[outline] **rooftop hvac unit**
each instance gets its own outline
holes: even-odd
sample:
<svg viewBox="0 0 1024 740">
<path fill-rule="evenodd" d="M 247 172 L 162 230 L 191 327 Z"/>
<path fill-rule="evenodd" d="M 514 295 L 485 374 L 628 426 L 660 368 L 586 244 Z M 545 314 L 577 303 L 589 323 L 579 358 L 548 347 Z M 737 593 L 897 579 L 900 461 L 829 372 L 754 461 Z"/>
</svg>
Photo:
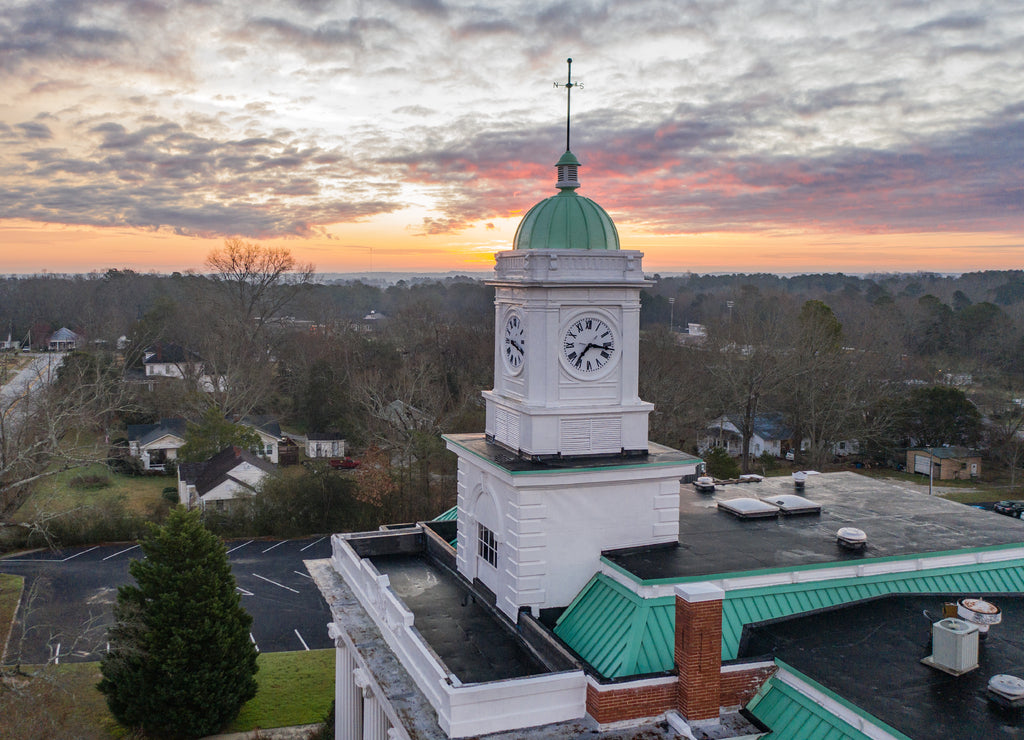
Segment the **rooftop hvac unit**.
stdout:
<svg viewBox="0 0 1024 740">
<path fill-rule="evenodd" d="M 954 675 L 961 675 L 978 667 L 978 648 L 979 638 L 977 626 L 956 618 L 945 618 L 932 625 L 932 655 L 921 662 Z"/>
</svg>

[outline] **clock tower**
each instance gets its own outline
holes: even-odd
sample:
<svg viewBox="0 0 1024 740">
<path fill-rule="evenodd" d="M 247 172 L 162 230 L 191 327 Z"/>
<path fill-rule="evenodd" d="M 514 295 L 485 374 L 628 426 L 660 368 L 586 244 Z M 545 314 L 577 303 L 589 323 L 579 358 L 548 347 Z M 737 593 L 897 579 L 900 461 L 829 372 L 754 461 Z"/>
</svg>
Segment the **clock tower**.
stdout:
<svg viewBox="0 0 1024 740">
<path fill-rule="evenodd" d="M 494 595 L 495 605 L 515 623 L 519 610 L 566 606 L 601 565 L 602 550 L 677 542 L 680 477 L 695 474 L 701 460 L 648 440 L 648 417 L 654 406 L 638 398 L 640 289 L 645 285 L 641 252 L 621 249 L 615 223 L 596 202 L 578 194 L 580 163 L 570 149 L 567 124 L 566 150 L 556 164 L 558 193 L 536 204 L 523 216 L 510 250 L 496 254 L 494 388 L 483 393 L 486 406 L 485 434 L 445 434 L 446 445 L 458 456 L 458 515 L 457 566 L 460 573 Z M 571 60 L 567 91 L 580 85 L 571 81 Z"/>
<path fill-rule="evenodd" d="M 638 355 L 640 288 L 646 284 L 641 267 L 642 253 L 620 249 L 618 233 L 610 217 L 595 201 L 577 194 L 579 161 L 567 150 L 556 165 L 558 194 L 539 202 L 525 215 L 514 237 L 513 250 L 496 254 L 496 332 L 494 389 L 485 393 L 487 438 L 519 455 L 536 460 L 599 455 L 636 456 L 647 453 L 648 416 L 653 406 L 638 398 Z"/>
</svg>

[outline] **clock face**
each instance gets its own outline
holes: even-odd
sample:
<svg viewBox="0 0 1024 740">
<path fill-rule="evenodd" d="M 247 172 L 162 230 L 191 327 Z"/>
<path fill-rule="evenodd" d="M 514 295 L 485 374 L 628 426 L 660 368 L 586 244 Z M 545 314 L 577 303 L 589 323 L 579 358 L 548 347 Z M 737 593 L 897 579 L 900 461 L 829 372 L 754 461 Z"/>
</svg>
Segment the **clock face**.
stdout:
<svg viewBox="0 0 1024 740">
<path fill-rule="evenodd" d="M 521 316 L 514 311 L 506 318 L 502 348 L 502 353 L 506 366 L 510 372 L 518 372 L 522 367 L 525 357 L 525 339 L 523 322 Z"/>
<path fill-rule="evenodd" d="M 582 316 L 572 321 L 565 332 L 562 351 L 569 368 L 573 372 L 585 376 L 603 370 L 615 356 L 616 349 L 614 332 L 605 321 L 595 316 Z"/>
</svg>

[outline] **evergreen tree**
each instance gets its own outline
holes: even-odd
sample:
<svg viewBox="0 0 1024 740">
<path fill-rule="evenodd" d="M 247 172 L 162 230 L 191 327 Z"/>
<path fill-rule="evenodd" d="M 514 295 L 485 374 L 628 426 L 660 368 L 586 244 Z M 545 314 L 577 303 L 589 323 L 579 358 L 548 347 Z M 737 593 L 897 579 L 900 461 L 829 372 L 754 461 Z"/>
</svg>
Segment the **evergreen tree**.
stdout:
<svg viewBox="0 0 1024 740">
<path fill-rule="evenodd" d="M 116 622 L 109 631 L 110 651 L 100 664 L 103 677 L 97 688 L 106 695 L 111 713 L 126 727 L 139 728 L 154 737 L 193 738 L 213 734 L 236 716 L 242 705 L 256 694 L 256 651 L 248 636 L 252 618 L 242 608 L 223 542 L 200 523 L 198 512 L 174 509 L 163 527 L 154 526 L 140 544 L 146 559 L 131 562 L 130 571 L 137 584 L 120 587 L 114 613 Z"/>
<path fill-rule="evenodd" d="M 200 424 L 187 423 L 186 442 L 178 451 L 178 459 L 183 462 L 191 462 L 204 461 L 228 447 L 234 446 L 247 450 L 254 450 L 262 447 L 261 437 L 250 427 L 228 421 L 216 407 L 210 407 L 204 413 Z"/>
</svg>

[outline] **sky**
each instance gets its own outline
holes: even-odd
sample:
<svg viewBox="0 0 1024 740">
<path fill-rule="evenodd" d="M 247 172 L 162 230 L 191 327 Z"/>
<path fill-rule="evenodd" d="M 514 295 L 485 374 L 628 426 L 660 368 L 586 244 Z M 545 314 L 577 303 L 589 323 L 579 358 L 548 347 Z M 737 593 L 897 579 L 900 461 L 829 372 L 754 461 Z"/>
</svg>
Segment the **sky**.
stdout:
<svg viewBox="0 0 1024 740">
<path fill-rule="evenodd" d="M 1018 0 L 820 0 L 672 0 L 523 2 L 420 0 L 4 0 L 0 17 L 0 273 L 79 272 L 117 268 L 163 272 L 203 268 L 205 257 L 228 237 L 282 247 L 322 272 L 489 270 L 495 252 L 510 248 L 519 219 L 534 203 L 555 193 L 555 163 L 565 148 L 566 95 L 567 57 L 573 57 L 572 149 L 582 163 L 580 191 L 612 214 L 624 248 L 641 249 L 648 272 L 947 272 L 1024 268 L 1024 4 Z"/>
</svg>

